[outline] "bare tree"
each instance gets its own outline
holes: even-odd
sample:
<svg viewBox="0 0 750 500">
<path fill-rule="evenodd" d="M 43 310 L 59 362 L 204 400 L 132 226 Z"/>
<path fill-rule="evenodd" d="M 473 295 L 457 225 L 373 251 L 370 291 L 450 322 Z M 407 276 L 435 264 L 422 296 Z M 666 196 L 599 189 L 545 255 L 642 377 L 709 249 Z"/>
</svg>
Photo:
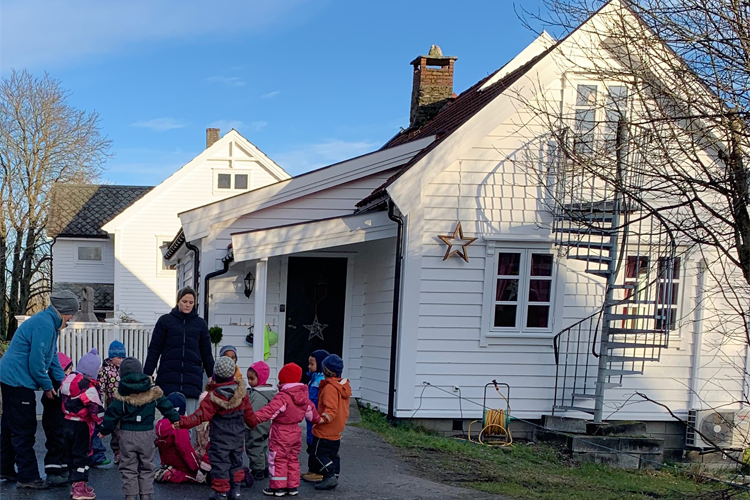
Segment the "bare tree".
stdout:
<svg viewBox="0 0 750 500">
<path fill-rule="evenodd" d="M 11 337 L 17 326 L 14 316 L 28 313 L 31 304 L 40 302 L 36 299 L 49 291 L 51 282 L 49 274 L 50 244 L 45 232 L 49 202 L 49 190 L 54 183 L 61 182 L 87 183 L 98 179 L 102 171 L 102 165 L 108 156 L 111 141 L 101 133 L 98 113 L 79 110 L 67 102 L 71 92 L 64 89 L 59 81 L 46 74 L 37 78 L 25 70 L 14 71 L 0 82 L 0 168 L 3 174 L 0 189 L 2 212 L 0 219 L 0 298 L 0 338 Z"/>
</svg>

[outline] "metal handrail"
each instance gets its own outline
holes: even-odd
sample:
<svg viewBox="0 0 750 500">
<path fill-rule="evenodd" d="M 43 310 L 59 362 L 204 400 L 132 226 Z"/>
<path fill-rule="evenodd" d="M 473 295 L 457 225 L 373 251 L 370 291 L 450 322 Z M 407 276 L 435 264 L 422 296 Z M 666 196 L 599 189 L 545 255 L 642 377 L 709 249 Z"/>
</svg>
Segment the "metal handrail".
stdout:
<svg viewBox="0 0 750 500">
<path fill-rule="evenodd" d="M 553 337 L 553 345 L 556 365 L 560 364 L 559 363 L 559 340 L 562 335 L 566 333 L 587 321 L 595 316 L 602 314 L 603 308 L 598 311 L 583 319 L 573 324 L 565 329 L 561 331 Z"/>
</svg>

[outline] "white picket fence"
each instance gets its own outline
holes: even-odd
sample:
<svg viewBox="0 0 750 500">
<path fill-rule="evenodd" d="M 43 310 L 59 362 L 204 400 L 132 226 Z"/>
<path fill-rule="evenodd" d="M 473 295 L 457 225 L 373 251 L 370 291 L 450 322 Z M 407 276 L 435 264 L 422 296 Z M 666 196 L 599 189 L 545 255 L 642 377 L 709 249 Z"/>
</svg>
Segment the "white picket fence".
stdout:
<svg viewBox="0 0 750 500">
<path fill-rule="evenodd" d="M 146 359 L 148 347 L 152 335 L 154 324 L 130 323 L 69 323 L 66 329 L 61 331 L 58 340 L 58 351 L 66 354 L 71 358 L 75 367 L 79 359 L 93 348 L 97 349 L 103 359 L 107 357 L 108 347 L 112 341 L 119 340 L 124 344 L 128 356 L 137 357 L 143 364 Z M 18 317 L 19 325 L 26 317 Z"/>
<path fill-rule="evenodd" d="M 113 340 L 120 340 L 125 346 L 127 355 L 135 357 L 144 363 L 146 359 L 148 348 L 154 325 L 137 323 L 70 323 L 67 328 L 60 332 L 58 343 L 58 351 L 65 353 L 73 360 L 74 367 L 79 359 L 93 348 L 97 349 L 103 359 L 107 357 L 108 347 Z"/>
</svg>

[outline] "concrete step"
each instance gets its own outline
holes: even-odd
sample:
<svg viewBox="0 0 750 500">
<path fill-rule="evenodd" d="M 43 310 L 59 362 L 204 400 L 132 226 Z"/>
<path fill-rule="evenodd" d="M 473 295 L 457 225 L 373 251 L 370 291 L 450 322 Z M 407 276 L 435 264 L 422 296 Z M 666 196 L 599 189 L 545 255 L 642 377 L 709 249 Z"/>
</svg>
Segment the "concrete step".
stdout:
<svg viewBox="0 0 750 500">
<path fill-rule="evenodd" d="M 594 414 L 595 412 L 593 408 L 576 406 L 558 405 L 554 405 L 554 409 L 562 411 L 577 411 L 585 413 Z"/>
<path fill-rule="evenodd" d="M 542 425 L 546 430 L 571 433 L 586 433 L 588 421 L 583 419 L 546 415 L 542 415 Z"/>
</svg>

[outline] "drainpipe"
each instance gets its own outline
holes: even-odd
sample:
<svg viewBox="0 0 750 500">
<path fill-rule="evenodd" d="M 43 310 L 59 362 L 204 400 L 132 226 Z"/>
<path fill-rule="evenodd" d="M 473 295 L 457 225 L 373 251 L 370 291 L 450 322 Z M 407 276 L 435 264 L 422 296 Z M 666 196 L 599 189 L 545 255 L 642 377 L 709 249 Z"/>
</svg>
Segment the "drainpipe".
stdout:
<svg viewBox="0 0 750 500">
<path fill-rule="evenodd" d="M 395 403 L 395 396 L 396 360 L 398 345 L 399 313 L 400 301 L 400 293 L 402 273 L 403 247 L 403 234 L 404 230 L 402 217 L 394 214 L 395 206 L 393 201 L 389 199 L 388 210 L 388 217 L 398 225 L 396 244 L 396 254 L 394 278 L 394 289 L 392 313 L 392 328 L 391 335 L 388 398 L 388 409 L 387 420 L 392 423 L 395 422 L 395 413 L 394 409 Z"/>
<path fill-rule="evenodd" d="M 187 241 L 186 242 L 186 248 L 187 248 L 194 253 L 194 260 L 193 283 L 193 289 L 198 292 L 199 279 L 200 259 L 200 250 L 194 245 Z M 206 319 L 207 322 L 207 316 Z"/>
<path fill-rule="evenodd" d="M 210 293 L 209 295 L 210 280 L 213 278 L 227 273 L 229 269 L 230 264 L 233 259 L 233 255 L 231 254 L 222 259 L 223 269 L 219 270 L 209 273 L 205 276 L 204 287 L 204 319 L 208 324 L 209 318 L 209 301 Z"/>
<path fill-rule="evenodd" d="M 690 387 L 688 410 L 697 409 L 698 399 L 698 379 L 700 371 L 703 339 L 703 322 L 704 310 L 703 301 L 705 286 L 706 263 L 702 258 L 698 263 L 698 275 L 696 295 L 696 306 L 694 314 L 693 342 L 692 351 L 692 362 L 689 389 Z M 745 385 L 743 381 L 743 391 Z"/>
</svg>

